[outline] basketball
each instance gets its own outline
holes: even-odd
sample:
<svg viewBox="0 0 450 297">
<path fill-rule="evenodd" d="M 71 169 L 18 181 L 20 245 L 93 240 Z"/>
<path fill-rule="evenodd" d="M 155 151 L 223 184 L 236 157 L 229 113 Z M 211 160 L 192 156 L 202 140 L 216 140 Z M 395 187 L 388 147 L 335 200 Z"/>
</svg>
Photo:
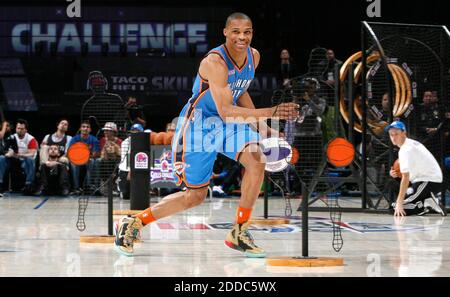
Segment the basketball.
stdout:
<svg viewBox="0 0 450 297">
<path fill-rule="evenodd" d="M 354 158 L 355 154 L 355 150 L 353 146 L 350 142 L 343 138 L 336 138 L 329 142 L 326 152 L 329 163 L 336 167 L 345 167 L 351 164 Z"/>
<path fill-rule="evenodd" d="M 291 147 L 284 139 L 276 138 L 269 138 L 261 141 L 260 144 L 262 151 L 266 158 L 266 165 L 265 170 L 269 172 L 279 172 L 285 169 L 289 164 L 292 158 L 292 151 Z"/>
<path fill-rule="evenodd" d="M 400 177 L 401 175 L 400 166 L 399 159 L 395 160 L 395 161 L 391 169 L 393 169 Z"/>
<path fill-rule="evenodd" d="M 171 145 L 172 140 L 174 136 L 174 132 L 166 132 L 164 136 L 164 144 L 167 145 Z"/>
<path fill-rule="evenodd" d="M 153 145 L 155 144 L 155 140 L 156 138 L 157 132 L 150 132 L 150 144 Z"/>
<path fill-rule="evenodd" d="M 157 145 L 164 145 L 164 141 L 166 136 L 166 132 L 158 132 L 160 133 L 156 133 L 155 138 L 154 144 Z"/>
<path fill-rule="evenodd" d="M 78 142 L 73 144 L 69 147 L 69 148 L 67 152 L 67 156 L 70 162 L 75 165 L 77 166 L 81 166 L 86 164 L 89 160 L 90 156 L 90 151 L 88 145 L 82 142 Z"/>
</svg>

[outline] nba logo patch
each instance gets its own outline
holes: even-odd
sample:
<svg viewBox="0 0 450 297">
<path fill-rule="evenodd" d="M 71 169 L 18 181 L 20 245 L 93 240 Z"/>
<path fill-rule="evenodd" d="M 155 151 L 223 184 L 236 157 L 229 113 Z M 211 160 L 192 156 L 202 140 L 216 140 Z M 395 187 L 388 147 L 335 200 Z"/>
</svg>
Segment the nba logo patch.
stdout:
<svg viewBox="0 0 450 297">
<path fill-rule="evenodd" d="M 228 73 L 228 75 L 234 75 L 235 74 L 235 70 L 233 69 L 234 70 L 230 70 Z"/>
</svg>

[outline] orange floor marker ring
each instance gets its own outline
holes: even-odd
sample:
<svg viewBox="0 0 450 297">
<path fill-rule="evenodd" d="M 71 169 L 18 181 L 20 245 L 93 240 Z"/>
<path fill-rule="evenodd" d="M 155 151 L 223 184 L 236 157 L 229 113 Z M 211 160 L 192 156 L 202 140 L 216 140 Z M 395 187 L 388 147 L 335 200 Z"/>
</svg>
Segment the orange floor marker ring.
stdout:
<svg viewBox="0 0 450 297">
<path fill-rule="evenodd" d="M 315 258 L 315 257 L 306 258 L 296 257 L 281 257 L 277 258 L 268 258 L 265 263 L 269 266 L 297 267 L 326 267 L 343 266 L 344 262 L 343 258 L 323 257 L 319 257 Z"/>
</svg>

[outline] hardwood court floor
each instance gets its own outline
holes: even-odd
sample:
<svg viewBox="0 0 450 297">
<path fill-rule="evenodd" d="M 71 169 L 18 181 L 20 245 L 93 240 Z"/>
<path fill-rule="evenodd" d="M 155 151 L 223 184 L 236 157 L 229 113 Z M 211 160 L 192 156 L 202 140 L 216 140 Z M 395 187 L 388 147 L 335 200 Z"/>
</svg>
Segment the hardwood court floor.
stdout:
<svg viewBox="0 0 450 297">
<path fill-rule="evenodd" d="M 135 257 L 129 258 L 118 255 L 110 244 L 79 244 L 79 235 L 107 235 L 106 198 L 91 198 L 86 215 L 87 231 L 79 232 L 76 228 L 78 198 L 63 198 L 52 197 L 46 201 L 41 198 L 8 195 L 0 199 L 0 216 L 3 224 L 0 230 L 0 276 L 227 276 L 231 277 L 248 276 L 450 276 L 450 229 L 448 218 L 435 215 L 405 218 L 403 222 L 395 222 L 391 215 L 379 214 L 344 213 L 342 217 L 344 246 L 339 254 L 332 249 L 332 234 L 328 212 L 310 212 L 310 256 L 344 257 L 345 266 L 334 268 L 291 268 L 266 266 L 264 259 L 249 259 L 225 246 L 223 241 L 233 221 L 238 199 L 213 199 L 194 209 L 163 220 L 144 229 L 142 243 L 136 245 Z M 269 257 L 286 256 L 301 256 L 301 236 L 300 213 L 295 212 L 300 200 L 293 200 L 294 218 L 289 225 L 275 226 L 254 226 L 252 233 L 258 245 L 265 248 Z M 280 199 L 271 199 L 270 204 L 271 215 L 283 216 L 285 203 Z M 128 209 L 129 203 L 115 199 L 115 209 Z M 262 215 L 263 201 L 259 200 L 254 213 L 254 217 Z"/>
</svg>

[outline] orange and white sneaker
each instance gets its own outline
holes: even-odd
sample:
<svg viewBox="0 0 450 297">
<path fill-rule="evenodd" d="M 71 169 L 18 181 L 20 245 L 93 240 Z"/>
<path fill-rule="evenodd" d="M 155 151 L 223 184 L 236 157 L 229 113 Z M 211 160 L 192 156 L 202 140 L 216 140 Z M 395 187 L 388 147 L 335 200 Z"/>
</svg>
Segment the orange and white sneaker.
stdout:
<svg viewBox="0 0 450 297">
<path fill-rule="evenodd" d="M 225 242 L 226 245 L 231 248 L 243 252 L 247 257 L 254 258 L 265 258 L 266 254 L 264 250 L 260 248 L 255 245 L 254 240 L 252 236 L 248 230 L 249 222 L 241 224 L 235 224 L 233 228 L 227 235 Z"/>
</svg>

